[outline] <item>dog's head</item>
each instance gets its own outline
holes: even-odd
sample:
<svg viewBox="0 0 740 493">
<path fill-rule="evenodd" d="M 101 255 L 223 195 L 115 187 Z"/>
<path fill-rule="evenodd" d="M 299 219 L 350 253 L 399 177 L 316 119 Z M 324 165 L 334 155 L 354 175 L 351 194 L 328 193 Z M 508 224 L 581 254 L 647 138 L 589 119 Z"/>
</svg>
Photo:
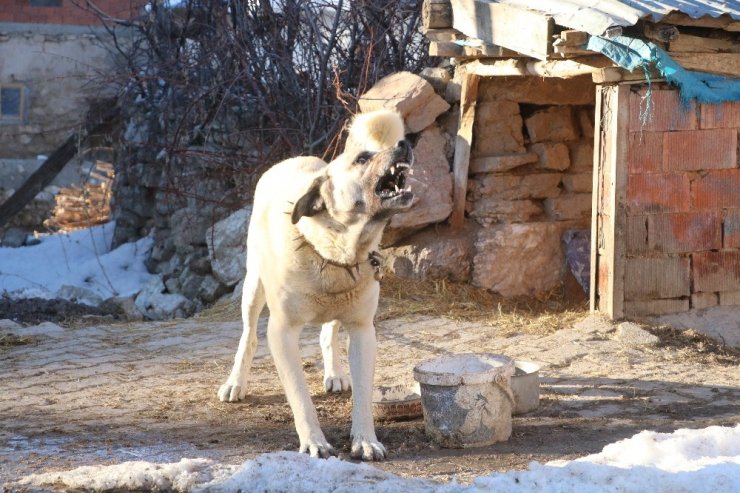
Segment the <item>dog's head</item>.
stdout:
<svg viewBox="0 0 740 493">
<path fill-rule="evenodd" d="M 328 165 L 324 174 L 316 179 L 308 190 L 295 204 L 292 215 L 292 223 L 296 223 L 304 216 L 314 216 L 325 211 L 336 221 L 346 225 L 368 220 L 384 220 L 412 205 L 414 195 L 406 185 L 406 176 L 413 162 L 413 153 L 410 145 L 404 138 L 404 126 L 402 117 L 396 112 L 387 109 L 359 115 L 353 120 L 344 152 Z"/>
</svg>

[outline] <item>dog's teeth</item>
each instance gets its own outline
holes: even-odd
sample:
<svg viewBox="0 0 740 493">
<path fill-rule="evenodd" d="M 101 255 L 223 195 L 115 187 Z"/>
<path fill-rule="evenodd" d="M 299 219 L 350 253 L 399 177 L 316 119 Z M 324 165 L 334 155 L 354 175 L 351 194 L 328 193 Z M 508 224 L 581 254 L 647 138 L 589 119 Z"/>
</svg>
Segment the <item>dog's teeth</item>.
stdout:
<svg viewBox="0 0 740 493">
<path fill-rule="evenodd" d="M 391 175 L 394 175 L 396 172 L 396 168 L 395 166 L 391 166 L 390 171 Z"/>
</svg>

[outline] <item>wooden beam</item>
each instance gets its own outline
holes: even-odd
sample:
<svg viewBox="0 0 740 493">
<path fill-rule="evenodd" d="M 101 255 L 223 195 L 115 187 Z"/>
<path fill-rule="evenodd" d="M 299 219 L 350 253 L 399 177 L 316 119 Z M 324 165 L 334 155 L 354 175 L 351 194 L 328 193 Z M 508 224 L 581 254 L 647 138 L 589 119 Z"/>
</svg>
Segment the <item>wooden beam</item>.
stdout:
<svg viewBox="0 0 740 493">
<path fill-rule="evenodd" d="M 424 0 L 422 7 L 422 25 L 424 29 L 442 29 L 452 27 L 452 8 L 449 0 Z"/>
<path fill-rule="evenodd" d="M 712 53 L 725 52 L 740 51 L 740 42 L 729 40 L 731 39 L 719 39 L 681 34 L 669 43 L 669 52 L 693 52 Z"/>
<path fill-rule="evenodd" d="M 661 43 L 667 43 L 676 39 L 680 34 L 678 29 L 675 25 L 657 24 L 646 22 L 643 27 L 643 33 L 646 38 Z"/>
<path fill-rule="evenodd" d="M 690 70 L 705 72 L 732 77 L 740 78 L 740 53 L 708 54 L 683 53 L 670 55 L 683 67 Z"/>
<path fill-rule="evenodd" d="M 611 66 L 599 69 L 593 72 L 592 77 L 593 81 L 598 84 L 608 84 L 622 82 L 641 82 L 646 80 L 646 76 L 643 70 L 639 68 L 632 72 L 624 68 Z M 652 69 L 647 73 L 651 81 L 663 80 L 663 76 L 656 69 Z"/>
<path fill-rule="evenodd" d="M 595 56 L 564 60 L 533 61 L 519 60 L 506 60 L 491 62 L 476 60 L 465 65 L 466 71 L 481 76 L 532 76 L 547 77 L 568 78 L 586 74 L 591 74 L 604 67 L 609 67 L 614 64 L 604 56 Z"/>
<path fill-rule="evenodd" d="M 551 17 L 527 10 L 508 5 L 481 0 L 451 0 L 453 15 L 453 27 L 470 37 L 480 39 L 488 43 L 503 47 L 544 61 L 552 51 L 551 45 L 554 26 L 554 22 Z"/>
<path fill-rule="evenodd" d="M 591 306 L 613 319 L 621 318 L 624 313 L 624 278 L 626 255 L 626 202 L 629 110 L 630 89 L 628 85 L 615 85 L 607 86 L 599 85 L 597 89 L 597 128 L 601 129 L 595 138 L 594 175 L 594 208 L 592 214 L 592 291 L 599 290 L 591 299 Z"/>
<path fill-rule="evenodd" d="M 466 73 L 463 79 L 460 106 L 460 121 L 456 137 L 453 164 L 453 208 L 450 217 L 451 228 L 458 229 L 464 225 L 464 218 L 470 155 L 472 144 L 479 79 L 479 75 Z"/>
<path fill-rule="evenodd" d="M 466 46 L 451 42 L 430 42 L 429 51 L 429 56 L 463 58 L 477 58 L 481 57 L 498 58 L 504 58 L 518 55 L 516 53 L 498 46 L 485 44 L 480 46 Z"/>
</svg>

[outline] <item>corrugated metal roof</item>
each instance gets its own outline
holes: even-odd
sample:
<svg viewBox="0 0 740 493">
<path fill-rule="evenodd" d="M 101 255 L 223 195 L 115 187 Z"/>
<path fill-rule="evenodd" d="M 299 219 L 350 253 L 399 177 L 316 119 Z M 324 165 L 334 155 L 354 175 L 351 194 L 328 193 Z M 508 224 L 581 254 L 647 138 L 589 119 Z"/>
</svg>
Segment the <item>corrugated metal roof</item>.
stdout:
<svg viewBox="0 0 740 493">
<path fill-rule="evenodd" d="M 638 20 L 645 19 L 657 22 L 670 13 L 677 11 L 696 19 L 706 16 L 717 17 L 723 14 L 728 14 L 736 20 L 740 20 L 740 0 L 492 0 L 490 2 L 510 5 L 538 12 L 553 17 L 557 24 L 574 29 L 584 31 L 594 35 L 601 35 L 609 28 L 615 26 L 630 26 L 636 24 Z"/>
</svg>

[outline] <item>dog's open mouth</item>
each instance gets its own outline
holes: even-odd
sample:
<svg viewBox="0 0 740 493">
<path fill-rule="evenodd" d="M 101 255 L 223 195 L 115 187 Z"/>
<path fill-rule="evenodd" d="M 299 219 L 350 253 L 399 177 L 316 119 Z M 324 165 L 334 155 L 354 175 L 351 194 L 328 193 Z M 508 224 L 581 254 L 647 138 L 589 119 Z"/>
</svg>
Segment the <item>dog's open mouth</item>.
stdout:
<svg viewBox="0 0 740 493">
<path fill-rule="evenodd" d="M 395 199 L 403 197 L 409 199 L 413 196 L 410 190 L 410 187 L 406 187 L 406 175 L 411 165 L 406 162 L 398 162 L 391 165 L 386 173 L 380 177 L 375 189 L 375 193 L 384 201 Z"/>
</svg>

